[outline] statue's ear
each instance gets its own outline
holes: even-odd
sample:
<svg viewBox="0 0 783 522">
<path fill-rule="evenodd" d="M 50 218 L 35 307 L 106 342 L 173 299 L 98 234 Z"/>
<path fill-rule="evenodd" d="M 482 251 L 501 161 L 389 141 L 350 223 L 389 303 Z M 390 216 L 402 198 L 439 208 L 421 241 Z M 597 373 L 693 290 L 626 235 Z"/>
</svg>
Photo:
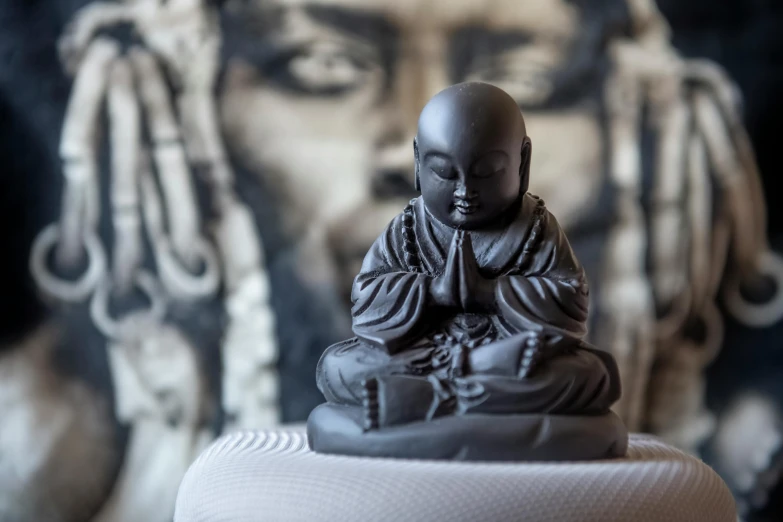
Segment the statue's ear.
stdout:
<svg viewBox="0 0 783 522">
<path fill-rule="evenodd" d="M 415 137 L 413 141 L 414 157 L 414 176 L 415 174 L 414 183 L 414 187 L 417 192 L 421 192 L 420 177 L 420 167 L 419 154 L 417 140 Z"/>
<path fill-rule="evenodd" d="M 530 171 L 532 153 L 532 143 L 529 137 L 526 136 L 523 141 L 521 152 L 521 160 L 519 173 L 520 175 L 520 192 L 523 194 L 528 192 Z"/>
</svg>

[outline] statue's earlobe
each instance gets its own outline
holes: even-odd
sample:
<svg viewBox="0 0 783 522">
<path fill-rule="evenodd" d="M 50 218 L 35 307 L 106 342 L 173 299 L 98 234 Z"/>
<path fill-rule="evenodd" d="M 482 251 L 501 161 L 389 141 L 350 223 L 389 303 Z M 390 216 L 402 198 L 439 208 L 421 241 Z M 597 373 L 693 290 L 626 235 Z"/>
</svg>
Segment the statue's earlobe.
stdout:
<svg viewBox="0 0 783 522">
<path fill-rule="evenodd" d="M 417 192 L 421 191 L 419 172 L 420 172 L 419 155 L 418 147 L 416 137 L 413 141 L 414 157 L 414 176 L 415 174 L 414 183 L 414 187 Z"/>
<path fill-rule="evenodd" d="M 520 175 L 520 191 L 522 194 L 527 193 L 529 185 L 530 170 L 532 154 L 532 143 L 529 137 L 526 136 L 523 141 L 521 152 L 521 160 L 519 173 Z"/>
</svg>

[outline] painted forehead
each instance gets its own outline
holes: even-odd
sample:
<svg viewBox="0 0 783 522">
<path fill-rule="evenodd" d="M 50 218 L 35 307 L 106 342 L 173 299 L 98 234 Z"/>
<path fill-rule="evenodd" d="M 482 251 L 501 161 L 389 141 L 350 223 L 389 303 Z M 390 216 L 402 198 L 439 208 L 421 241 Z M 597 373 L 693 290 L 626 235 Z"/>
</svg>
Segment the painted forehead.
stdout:
<svg viewBox="0 0 783 522">
<path fill-rule="evenodd" d="M 500 31 L 507 30 L 521 30 L 565 37 L 577 31 L 579 23 L 579 10 L 571 2 L 564 0 L 527 0 L 521 4 L 518 0 L 491 0 L 487 2 L 478 2 L 474 0 L 396 0 L 392 2 L 385 0 L 255 0 L 262 6 L 301 7 L 307 9 L 354 10 L 385 17 L 391 22 L 406 26 L 414 25 L 423 29 L 428 25 L 432 26 L 457 28 L 469 23 Z"/>
<path fill-rule="evenodd" d="M 235 18 L 227 17 L 236 27 L 226 32 L 226 56 L 242 58 L 261 71 L 272 87 L 313 95 L 344 95 L 360 87 L 382 86 L 379 95 L 390 91 L 399 77 L 425 73 L 413 71 L 416 66 L 426 68 L 427 88 L 469 80 L 486 81 L 503 87 L 524 107 L 560 107 L 598 91 L 602 47 L 616 32 L 615 24 L 604 22 L 614 19 L 606 5 L 623 4 L 626 0 L 493 0 L 486 2 L 471 0 L 254 0 L 234 8 Z M 328 89 L 322 85 L 339 72 L 339 76 Z M 303 64 L 315 67 L 313 71 L 299 67 Z M 232 34 L 238 40 L 241 44 L 231 44 Z"/>
</svg>

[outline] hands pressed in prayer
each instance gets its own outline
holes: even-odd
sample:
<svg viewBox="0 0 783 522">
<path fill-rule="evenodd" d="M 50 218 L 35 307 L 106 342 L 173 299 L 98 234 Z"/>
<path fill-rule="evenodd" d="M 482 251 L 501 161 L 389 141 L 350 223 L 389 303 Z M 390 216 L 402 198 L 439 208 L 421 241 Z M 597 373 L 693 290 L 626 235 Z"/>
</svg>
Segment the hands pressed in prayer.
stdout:
<svg viewBox="0 0 783 522">
<path fill-rule="evenodd" d="M 494 299 L 497 279 L 488 279 L 481 276 L 469 233 L 459 230 L 456 235 L 458 244 L 460 274 L 459 283 L 459 294 L 461 309 L 467 312 L 494 312 Z"/>
<path fill-rule="evenodd" d="M 454 236 L 451 244 L 443 273 L 430 280 L 429 291 L 430 296 L 435 304 L 442 307 L 455 308 L 459 306 L 459 295 L 460 265 L 459 258 L 460 254 L 459 239 L 459 230 Z"/>
<path fill-rule="evenodd" d="M 470 237 L 468 233 L 462 230 L 457 230 L 451 243 L 445 268 L 443 273 L 432 280 L 430 284 L 430 295 L 436 305 L 444 307 L 458 308 L 465 312 L 490 312 L 494 307 L 495 280 L 484 278 L 480 273 Z"/>
</svg>

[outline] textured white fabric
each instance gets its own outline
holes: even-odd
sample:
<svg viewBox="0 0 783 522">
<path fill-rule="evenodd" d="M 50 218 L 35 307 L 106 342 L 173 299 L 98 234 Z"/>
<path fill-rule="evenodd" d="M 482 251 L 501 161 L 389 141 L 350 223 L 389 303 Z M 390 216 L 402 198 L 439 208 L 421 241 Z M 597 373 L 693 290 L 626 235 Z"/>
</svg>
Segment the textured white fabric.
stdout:
<svg viewBox="0 0 783 522">
<path fill-rule="evenodd" d="M 309 451 L 303 429 L 290 430 L 230 434 L 216 441 L 194 463 L 183 480 L 177 500 L 175 522 L 251 522 L 262 521 L 409 522 L 413 521 L 480 522 L 596 521 L 671 522 L 736 522 L 735 505 L 729 490 L 713 470 L 701 462 L 651 437 L 632 435 L 627 459 L 584 463 L 477 463 L 374 459 L 320 455 Z"/>
</svg>

